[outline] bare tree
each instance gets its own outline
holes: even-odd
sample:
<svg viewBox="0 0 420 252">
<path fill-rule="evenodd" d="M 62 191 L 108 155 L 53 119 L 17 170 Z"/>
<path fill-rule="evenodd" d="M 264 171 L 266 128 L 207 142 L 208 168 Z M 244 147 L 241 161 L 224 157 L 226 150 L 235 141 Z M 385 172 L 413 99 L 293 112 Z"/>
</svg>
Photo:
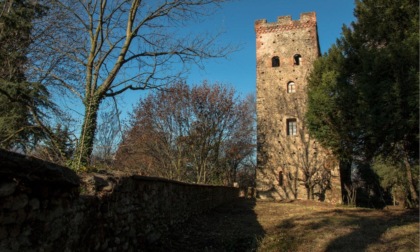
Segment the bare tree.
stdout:
<svg viewBox="0 0 420 252">
<path fill-rule="evenodd" d="M 238 181 L 238 172 L 241 170 L 248 170 L 244 173 L 250 173 L 251 168 L 255 168 L 255 164 L 256 148 L 256 122 L 255 97 L 252 95 L 248 95 L 245 99 L 236 109 L 236 116 L 242 119 L 233 121 L 230 130 L 232 132 L 232 136 L 225 140 L 225 151 L 224 159 L 222 160 L 226 167 L 227 172 L 225 172 L 226 176 L 225 180 L 228 185 L 233 185 L 233 183 Z"/>
<path fill-rule="evenodd" d="M 40 80 L 49 83 L 50 87 L 57 87 L 67 94 L 70 92 L 81 100 L 84 107 L 82 128 L 72 167 L 77 169 L 88 164 L 92 152 L 98 114 L 101 102 L 108 97 L 114 97 L 130 90 L 142 90 L 159 87 L 177 79 L 189 63 L 199 63 L 203 59 L 215 57 L 223 57 L 231 51 L 228 47 L 218 46 L 215 42 L 215 37 L 207 34 L 195 35 L 183 30 L 183 25 L 193 22 L 207 14 L 215 7 L 227 0 L 112 0 L 59 0 L 49 2 L 51 8 L 48 17 L 37 24 L 37 31 L 34 35 L 34 39 L 41 38 L 33 46 L 32 60 L 36 68 L 33 72 Z"/>
<path fill-rule="evenodd" d="M 121 123 L 119 119 L 119 112 L 114 105 L 111 110 L 100 113 L 100 122 L 97 128 L 97 132 L 95 138 L 95 145 L 93 153 L 94 165 L 96 167 L 100 166 L 104 168 L 107 168 L 111 166 L 118 144 L 120 138 L 122 133 L 122 128 Z"/>
<path fill-rule="evenodd" d="M 123 136 L 123 140 L 118 149 L 116 159 L 116 168 L 151 176 L 156 176 L 179 180 L 186 180 L 186 172 L 185 168 L 187 161 L 184 154 L 188 152 L 188 145 L 186 141 L 192 122 L 192 113 L 190 107 L 188 86 L 184 84 L 176 84 L 158 92 L 149 94 L 146 98 L 140 100 L 138 105 L 131 116 L 130 126 Z"/>
<path fill-rule="evenodd" d="M 179 83 L 171 86 L 167 90 L 152 94 L 141 100 L 135 111 L 130 130 L 125 133 L 124 140 L 120 146 L 117 155 L 116 166 L 121 168 L 136 169 L 142 174 L 198 183 L 227 184 L 232 185 L 236 178 L 237 171 L 250 155 L 254 154 L 254 124 L 252 111 L 249 104 L 250 99 L 241 100 L 234 95 L 234 90 L 220 84 L 210 85 L 206 83 L 190 88 L 184 83 Z"/>
</svg>

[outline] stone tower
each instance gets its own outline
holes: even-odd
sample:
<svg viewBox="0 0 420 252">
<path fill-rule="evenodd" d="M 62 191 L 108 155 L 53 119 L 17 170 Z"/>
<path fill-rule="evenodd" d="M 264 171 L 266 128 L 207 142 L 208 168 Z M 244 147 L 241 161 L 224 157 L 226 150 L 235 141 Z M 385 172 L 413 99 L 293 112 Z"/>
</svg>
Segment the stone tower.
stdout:
<svg viewBox="0 0 420 252">
<path fill-rule="evenodd" d="M 312 68 L 313 61 L 320 56 L 320 51 L 317 32 L 316 14 L 313 12 L 301 14 L 300 20 L 292 20 L 290 16 L 278 17 L 277 22 L 269 23 L 264 19 L 255 22 L 256 41 L 257 101 L 258 148 L 257 161 L 257 197 L 261 198 L 284 199 L 317 199 L 336 203 L 341 202 L 341 191 L 339 166 L 337 161 L 331 153 L 320 146 L 308 133 L 304 125 L 307 99 L 306 91 L 307 87 L 307 78 Z"/>
</svg>

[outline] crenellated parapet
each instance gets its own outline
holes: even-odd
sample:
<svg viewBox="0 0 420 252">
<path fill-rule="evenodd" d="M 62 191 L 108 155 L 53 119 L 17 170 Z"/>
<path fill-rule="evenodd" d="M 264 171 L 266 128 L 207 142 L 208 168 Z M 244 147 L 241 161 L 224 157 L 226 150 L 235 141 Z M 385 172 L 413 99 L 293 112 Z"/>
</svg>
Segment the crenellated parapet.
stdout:
<svg viewBox="0 0 420 252">
<path fill-rule="evenodd" d="M 277 22 L 269 22 L 265 19 L 260 19 L 255 22 L 254 27 L 256 34 L 269 33 L 282 31 L 289 30 L 307 28 L 316 27 L 317 24 L 316 19 L 316 12 L 309 12 L 307 13 L 302 13 L 299 20 L 292 20 L 292 17 L 290 15 L 286 16 L 280 16 L 277 18 Z"/>
</svg>

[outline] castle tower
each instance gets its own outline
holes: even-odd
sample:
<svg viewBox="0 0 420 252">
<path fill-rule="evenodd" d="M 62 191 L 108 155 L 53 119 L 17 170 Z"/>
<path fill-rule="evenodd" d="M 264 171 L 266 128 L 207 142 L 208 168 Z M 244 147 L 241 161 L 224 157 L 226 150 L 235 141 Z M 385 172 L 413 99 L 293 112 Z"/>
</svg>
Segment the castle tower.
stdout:
<svg viewBox="0 0 420 252">
<path fill-rule="evenodd" d="M 321 147 L 308 133 L 305 124 L 307 78 L 312 68 L 312 64 L 316 58 L 320 56 L 320 51 L 317 32 L 316 13 L 302 13 L 299 20 L 292 20 L 290 16 L 278 17 L 277 22 L 269 23 L 264 19 L 255 22 L 256 41 L 257 101 L 258 148 L 257 161 L 257 197 L 261 198 L 284 199 L 317 199 L 336 203 L 341 202 L 341 191 L 338 162 L 331 153 Z"/>
</svg>

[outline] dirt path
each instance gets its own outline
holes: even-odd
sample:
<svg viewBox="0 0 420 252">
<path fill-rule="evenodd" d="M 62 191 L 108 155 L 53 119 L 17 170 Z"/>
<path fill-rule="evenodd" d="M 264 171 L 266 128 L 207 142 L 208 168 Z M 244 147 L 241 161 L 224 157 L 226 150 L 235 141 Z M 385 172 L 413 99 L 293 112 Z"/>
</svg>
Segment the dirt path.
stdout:
<svg viewBox="0 0 420 252">
<path fill-rule="evenodd" d="M 419 220 L 418 211 L 398 210 L 377 210 L 336 207 L 326 204 L 314 202 L 300 201 L 287 203 L 258 201 L 241 199 L 230 204 L 222 206 L 207 214 L 195 218 L 181 226 L 171 231 L 170 235 L 164 237 L 149 250 L 152 251 L 274 251 L 419 251 Z"/>
</svg>

